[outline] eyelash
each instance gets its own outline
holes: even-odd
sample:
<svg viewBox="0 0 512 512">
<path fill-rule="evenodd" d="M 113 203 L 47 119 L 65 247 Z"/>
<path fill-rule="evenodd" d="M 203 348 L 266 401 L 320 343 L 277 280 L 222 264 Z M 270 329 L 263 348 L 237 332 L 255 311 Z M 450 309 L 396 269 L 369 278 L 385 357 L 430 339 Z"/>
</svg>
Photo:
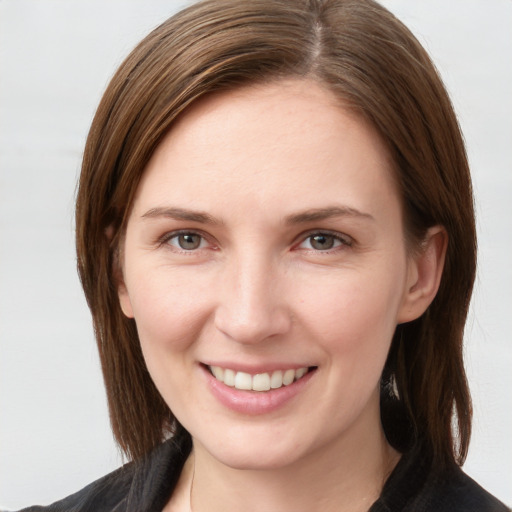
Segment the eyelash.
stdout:
<svg viewBox="0 0 512 512">
<path fill-rule="evenodd" d="M 167 233 L 158 240 L 159 245 L 167 245 L 171 246 L 173 250 L 183 254 L 192 254 L 196 252 L 200 249 L 204 249 L 203 244 L 208 242 L 208 238 L 202 232 L 190 230 L 180 230 Z M 339 243 L 326 249 L 315 249 L 314 247 L 304 248 L 303 249 L 311 252 L 329 254 L 346 247 L 350 247 L 354 244 L 352 238 L 346 235 L 335 232 L 327 231 L 311 231 L 301 235 L 299 243 L 295 244 L 294 248 L 301 249 L 301 245 L 305 243 L 309 240 L 311 246 L 311 242 L 314 237 L 323 237 L 333 240 L 333 244 Z M 200 237 L 199 246 L 195 248 L 187 249 L 171 244 L 170 241 L 186 235 Z"/>
</svg>

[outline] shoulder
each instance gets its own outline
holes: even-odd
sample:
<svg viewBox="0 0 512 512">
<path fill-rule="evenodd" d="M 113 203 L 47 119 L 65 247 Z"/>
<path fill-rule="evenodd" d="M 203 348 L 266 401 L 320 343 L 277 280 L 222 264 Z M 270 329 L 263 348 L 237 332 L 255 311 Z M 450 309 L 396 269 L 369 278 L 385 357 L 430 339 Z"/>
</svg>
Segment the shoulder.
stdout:
<svg viewBox="0 0 512 512">
<path fill-rule="evenodd" d="M 70 512 L 87 511 L 104 512 L 117 510 L 127 495 L 132 483 L 135 468 L 133 463 L 129 463 L 113 472 L 97 480 L 75 493 L 48 506 L 34 506 L 24 509 L 19 512 Z"/>
<path fill-rule="evenodd" d="M 431 474 L 424 488 L 415 501 L 417 503 L 410 509 L 414 511 L 415 507 L 424 506 L 420 510 L 440 512 L 510 512 L 510 509 L 483 488 L 459 468 L 457 467 L 447 471 Z"/>
<path fill-rule="evenodd" d="M 75 493 L 48 506 L 35 506 L 24 509 L 19 512 L 122 512 L 136 510 L 140 512 L 156 510 L 161 510 L 170 497 L 178 479 L 183 465 L 191 449 L 191 444 L 188 434 L 177 440 L 171 439 L 162 444 L 144 458 L 136 462 L 131 462 L 111 473 L 97 480 Z"/>
<path fill-rule="evenodd" d="M 485 490 L 464 472 L 454 463 L 447 468 L 440 467 L 434 464 L 428 450 L 424 449 L 421 445 L 417 445 L 404 454 L 385 484 L 380 499 L 371 507 L 370 512 L 510 512 L 510 509 Z"/>
</svg>

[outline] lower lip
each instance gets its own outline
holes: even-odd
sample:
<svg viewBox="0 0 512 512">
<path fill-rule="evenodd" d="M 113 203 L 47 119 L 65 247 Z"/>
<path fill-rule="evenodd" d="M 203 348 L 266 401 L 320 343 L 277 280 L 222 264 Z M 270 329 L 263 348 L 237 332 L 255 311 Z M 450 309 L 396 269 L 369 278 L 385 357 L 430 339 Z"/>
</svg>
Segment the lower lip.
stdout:
<svg viewBox="0 0 512 512">
<path fill-rule="evenodd" d="M 316 370 L 311 370 L 300 379 L 287 386 L 263 392 L 239 390 L 233 387 L 230 387 L 219 381 L 211 374 L 207 368 L 201 367 L 206 375 L 208 384 L 212 393 L 221 404 L 233 411 L 248 415 L 258 415 L 270 413 L 282 407 L 298 395 L 305 387 L 311 379 Z"/>
</svg>

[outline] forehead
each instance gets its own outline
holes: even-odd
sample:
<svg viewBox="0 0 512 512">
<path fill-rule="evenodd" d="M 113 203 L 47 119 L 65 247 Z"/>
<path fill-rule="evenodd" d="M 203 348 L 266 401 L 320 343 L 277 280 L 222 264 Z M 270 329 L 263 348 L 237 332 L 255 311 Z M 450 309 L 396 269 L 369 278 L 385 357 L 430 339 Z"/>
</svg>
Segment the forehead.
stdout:
<svg viewBox="0 0 512 512">
<path fill-rule="evenodd" d="M 281 153 L 290 146 L 298 146 L 304 143 L 305 134 L 310 141 L 306 148 L 318 142 L 319 138 L 339 137 L 344 129 L 362 131 L 372 136 L 375 148 L 385 154 L 384 145 L 371 125 L 322 84 L 312 79 L 284 79 L 266 83 L 256 83 L 230 90 L 212 93 L 196 101 L 179 116 L 164 141 L 170 144 L 179 138 L 179 145 L 190 141 L 199 149 L 204 145 L 216 144 L 227 150 L 229 142 L 240 144 L 248 136 L 257 137 L 269 153 L 274 149 Z M 272 125 L 271 137 L 269 137 L 269 119 Z"/>
<path fill-rule="evenodd" d="M 344 196 L 337 199 L 354 200 L 363 187 L 367 189 L 362 196 L 378 195 L 385 183 L 387 192 L 395 192 L 391 162 L 385 145 L 370 125 L 345 107 L 335 95 L 314 81 L 306 80 L 289 80 L 267 84 L 250 86 L 211 95 L 197 102 L 181 116 L 157 148 L 145 170 L 136 199 L 150 198 L 153 202 L 175 201 L 184 193 L 190 202 L 202 200 L 201 209 L 214 202 L 218 194 L 243 195 L 248 199 L 260 198 L 260 206 L 273 201 L 284 203 L 315 194 L 322 194 L 336 200 L 336 191 Z"/>
</svg>

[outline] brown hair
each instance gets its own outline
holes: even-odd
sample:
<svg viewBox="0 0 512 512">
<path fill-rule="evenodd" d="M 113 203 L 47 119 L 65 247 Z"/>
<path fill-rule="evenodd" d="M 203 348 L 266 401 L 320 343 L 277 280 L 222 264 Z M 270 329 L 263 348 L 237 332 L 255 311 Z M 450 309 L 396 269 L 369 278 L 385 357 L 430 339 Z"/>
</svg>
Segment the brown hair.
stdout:
<svg viewBox="0 0 512 512">
<path fill-rule="evenodd" d="M 324 85 L 377 128 L 393 159 L 404 206 L 407 235 L 418 243 L 431 225 L 444 225 L 449 237 L 445 267 L 439 292 L 426 313 L 416 321 L 398 326 L 382 379 L 382 416 L 384 428 L 390 442 L 402 450 L 421 442 L 438 464 L 463 463 L 470 438 L 471 404 L 462 359 L 462 336 L 475 274 L 476 246 L 471 183 L 463 141 L 449 98 L 428 55 L 407 28 L 381 6 L 371 0 L 205 0 L 182 11 L 149 34 L 126 59 L 109 84 L 92 123 L 85 150 L 76 206 L 76 234 L 79 272 L 94 321 L 114 434 L 122 450 L 131 458 L 139 458 L 171 433 L 183 431 L 151 381 L 142 355 L 134 321 L 125 317 L 119 306 L 115 274 L 117 252 L 134 194 L 149 158 L 178 115 L 203 95 L 247 84 L 289 77 L 307 77 Z M 458 429 L 452 423 L 455 414 Z"/>
</svg>

